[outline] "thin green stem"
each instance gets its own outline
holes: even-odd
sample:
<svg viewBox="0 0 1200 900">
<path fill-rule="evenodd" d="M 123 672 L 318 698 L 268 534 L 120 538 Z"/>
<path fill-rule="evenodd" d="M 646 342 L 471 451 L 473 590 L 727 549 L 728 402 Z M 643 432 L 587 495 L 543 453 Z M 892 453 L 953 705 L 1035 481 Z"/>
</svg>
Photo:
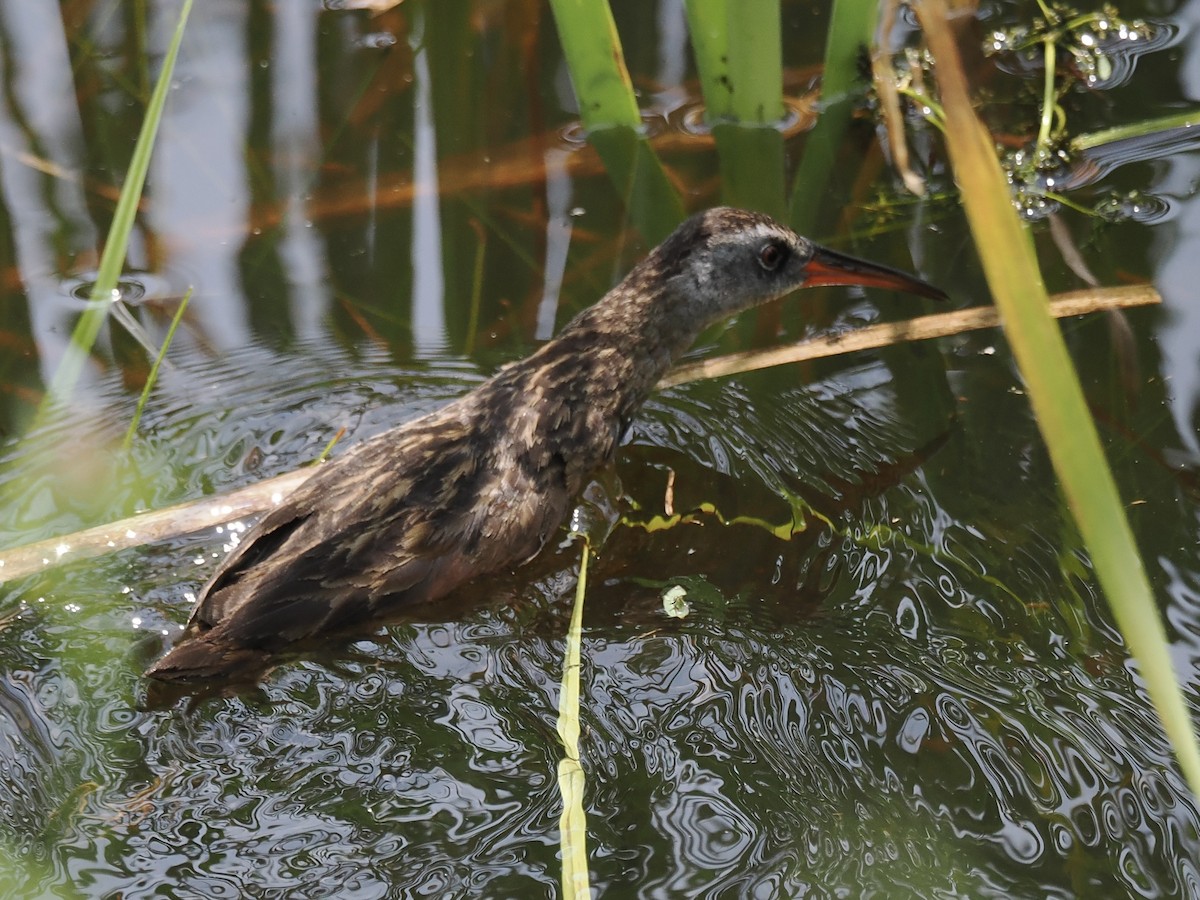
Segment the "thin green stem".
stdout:
<svg viewBox="0 0 1200 900">
<path fill-rule="evenodd" d="M 557 729 L 565 753 L 558 766 L 558 782 L 563 805 L 560 823 L 562 897 L 574 900 L 591 900 L 586 844 L 587 825 L 583 802 L 586 783 L 579 752 L 580 723 L 579 718 L 582 622 L 591 544 L 584 538 L 574 605 L 568 630 L 560 695 Z"/>
<path fill-rule="evenodd" d="M 1044 56 L 1044 85 L 1040 127 L 1036 145 L 1043 150 L 1048 146 L 1051 134 L 1054 111 L 1056 104 L 1055 79 L 1056 63 L 1056 45 L 1053 37 L 1048 37 L 1043 40 Z"/>
<path fill-rule="evenodd" d="M 142 415 L 152 389 L 157 379 L 158 372 L 193 293 L 193 289 L 189 288 L 182 299 L 171 322 L 163 342 L 156 356 L 138 401 L 134 414 L 124 438 L 122 445 L 123 451 L 128 452 L 131 447 Z"/>
<path fill-rule="evenodd" d="M 315 466 L 325 461 L 328 457 L 334 447 L 346 434 L 346 428 L 341 426 L 322 451 L 310 464 Z"/>
<path fill-rule="evenodd" d="M 469 355 L 474 351 L 475 343 L 477 336 L 483 285 L 484 263 L 486 248 L 486 233 L 482 227 L 476 227 L 478 242 L 472 276 L 472 282 L 468 320 L 463 353 Z"/>
<path fill-rule="evenodd" d="M 73 331 L 68 350 L 53 377 L 38 416 L 40 420 L 49 406 L 69 395 L 75 386 L 116 298 L 118 280 L 125 262 L 129 235 L 132 230 L 150 162 L 154 141 L 162 116 L 177 57 L 193 0 L 185 0 L 184 5 L 152 96 L 139 134 L 106 241 L 90 302 Z"/>
<path fill-rule="evenodd" d="M 906 97 L 923 109 L 928 110 L 924 115 L 926 120 L 940 131 L 945 132 L 945 119 L 943 110 L 936 100 L 926 94 L 911 87 L 900 87 L 897 92 L 902 96 Z"/>
<path fill-rule="evenodd" d="M 1045 197 L 1086 216 L 1096 216 L 1096 211 L 1092 209 L 1075 202 L 1064 195 L 1056 192 L 1045 192 Z"/>
<path fill-rule="evenodd" d="M 1191 109 L 1169 116 L 1120 126 L 1080 135 L 1071 140 L 1071 148 L 1077 152 L 1093 149 L 1122 140 L 1146 137 L 1177 129 L 1192 129 L 1200 124 L 1200 111 Z"/>
</svg>

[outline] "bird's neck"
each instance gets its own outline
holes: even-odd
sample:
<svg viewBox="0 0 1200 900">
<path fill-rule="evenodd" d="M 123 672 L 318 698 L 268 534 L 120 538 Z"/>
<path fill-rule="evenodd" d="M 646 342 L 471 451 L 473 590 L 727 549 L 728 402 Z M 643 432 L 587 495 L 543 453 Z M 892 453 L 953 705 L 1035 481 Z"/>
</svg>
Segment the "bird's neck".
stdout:
<svg viewBox="0 0 1200 900">
<path fill-rule="evenodd" d="M 603 299 L 571 320 L 555 338 L 529 357 L 500 373 L 496 386 L 517 401 L 518 414 L 530 427 L 514 426 L 510 432 L 527 436 L 530 451 L 548 458 L 556 454 L 568 462 L 567 479 L 572 492 L 582 487 L 581 479 L 612 458 L 624 429 L 677 357 L 695 341 L 698 329 L 683 312 L 684 301 L 650 290 L 636 270 Z"/>
<path fill-rule="evenodd" d="M 700 329 L 682 313 L 686 300 L 651 290 L 636 270 L 600 301 L 571 320 L 555 338 L 533 356 L 541 365 L 562 371 L 575 371 L 576 391 L 585 393 L 593 406 L 611 408 L 622 420 L 631 417 L 647 398 L 678 357 L 694 343 Z"/>
</svg>

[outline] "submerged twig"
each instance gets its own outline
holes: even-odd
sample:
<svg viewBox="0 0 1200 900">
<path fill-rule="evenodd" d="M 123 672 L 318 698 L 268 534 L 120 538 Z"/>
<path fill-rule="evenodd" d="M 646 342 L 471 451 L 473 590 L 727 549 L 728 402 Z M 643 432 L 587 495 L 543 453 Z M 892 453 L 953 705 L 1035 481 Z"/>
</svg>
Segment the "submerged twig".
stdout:
<svg viewBox="0 0 1200 900">
<path fill-rule="evenodd" d="M 318 470 L 310 466 L 271 478 L 221 496 L 192 501 L 163 509 L 142 513 L 122 520 L 5 551 L 0 554 L 0 583 L 29 575 L 53 565 L 89 559 L 114 551 L 154 543 L 230 522 L 244 516 L 253 516 L 280 502 Z"/>
<path fill-rule="evenodd" d="M 826 335 L 789 346 L 737 353 L 678 367 L 659 383 L 660 388 L 678 385 L 707 378 L 723 376 L 868 349 L 875 349 L 909 341 L 928 339 L 995 327 L 1001 323 L 995 307 L 985 306 L 926 316 L 901 322 L 870 326 L 844 334 Z M 1053 316 L 1060 318 L 1116 308 L 1160 304 L 1162 298 L 1150 284 L 1087 290 L 1060 294 L 1051 302 L 1050 311 Z"/>
</svg>

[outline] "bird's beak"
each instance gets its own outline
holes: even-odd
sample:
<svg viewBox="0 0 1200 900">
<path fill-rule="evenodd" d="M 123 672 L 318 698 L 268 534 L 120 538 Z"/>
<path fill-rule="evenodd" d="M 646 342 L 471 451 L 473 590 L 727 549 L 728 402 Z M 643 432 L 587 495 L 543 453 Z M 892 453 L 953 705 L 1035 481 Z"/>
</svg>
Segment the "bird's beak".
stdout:
<svg viewBox="0 0 1200 900">
<path fill-rule="evenodd" d="M 937 300 L 947 300 L 948 296 L 939 289 L 902 271 L 876 264 L 814 245 L 813 255 L 805 266 L 805 287 L 824 285 L 856 285 L 885 288 L 902 291 Z"/>
</svg>

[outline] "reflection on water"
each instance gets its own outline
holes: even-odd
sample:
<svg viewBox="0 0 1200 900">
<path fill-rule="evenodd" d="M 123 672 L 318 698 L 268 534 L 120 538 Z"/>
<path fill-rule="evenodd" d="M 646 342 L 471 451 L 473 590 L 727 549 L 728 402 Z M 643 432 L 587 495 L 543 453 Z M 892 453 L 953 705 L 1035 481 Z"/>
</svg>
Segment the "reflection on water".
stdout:
<svg viewBox="0 0 1200 900">
<path fill-rule="evenodd" d="M 1015 581 L 1002 545 L 991 549 L 938 505 L 929 477 L 956 496 L 979 470 L 939 471 L 937 454 L 923 469 L 856 501 L 855 510 L 788 542 L 746 529 L 739 554 L 722 553 L 715 521 L 631 540 L 622 526 L 599 552 L 585 623 L 584 757 L 593 878 L 603 891 L 632 896 L 778 896 L 811 892 L 860 896 L 1061 896 L 1196 892 L 1200 824 L 1154 718 L 1089 589 L 1081 589 L 1079 614 L 1095 648 L 1082 646 L 1037 598 L 1067 594 L 1051 537 L 1060 526 L 1052 515 L 1034 531 L 1021 568 L 1042 573 L 1039 593 Z M 242 896 L 246 885 L 284 892 L 303 882 L 318 896 L 556 896 L 557 884 L 556 707 L 563 636 L 577 553 L 569 546 L 542 556 L 526 577 L 505 575 L 469 589 L 462 618 L 398 626 L 310 661 L 286 663 L 260 690 L 144 710 L 136 672 L 162 648 L 154 628 L 183 616 L 182 593 L 203 577 L 188 561 L 212 539 L 199 537 L 34 579 L 19 590 L 28 607 L 0 633 L 9 673 L 0 687 L 0 719 L 8 745 L 0 807 L 49 882 L 68 879 L 85 893 L 147 895 L 163 883 L 208 896 Z M 658 501 L 663 466 L 674 468 L 681 503 L 691 490 L 769 518 L 787 510 L 780 490 L 840 493 L 922 440 L 879 394 L 884 369 L 879 364 L 747 404 L 743 382 L 677 388 L 646 410 L 618 467 L 625 494 L 646 509 Z M 689 618 L 669 620 L 646 581 L 676 583 L 701 573 L 709 588 L 692 592 Z M 800 606 L 794 594 L 812 560 L 822 560 L 819 593 Z M 759 553 L 780 560 L 775 580 L 744 574 Z M 415 394 L 373 411 L 391 421 L 424 393 Z M 900 521 L 886 541 L 877 526 Z M 708 466 L 716 480 L 694 484 Z"/>
<path fill-rule="evenodd" d="M 113 378 L 92 391 L 93 411 L 51 424 L 0 461 L 0 487 L 10 499 L 0 523 L 0 540 L 8 544 L 69 532 L 90 523 L 78 506 L 82 502 L 97 522 L 223 492 L 247 483 L 250 477 L 269 477 L 316 459 L 341 428 L 347 428 L 347 442 L 359 441 L 432 409 L 482 380 L 477 366 L 450 357 L 422 369 L 395 366 L 384 352 L 365 349 L 348 352 L 333 346 L 299 345 L 297 354 L 281 355 L 257 343 L 215 358 L 200 350 L 176 352 L 159 373 L 161 400 L 147 406 L 139 431 L 142 437 L 128 456 L 117 447 L 127 418 L 128 393 L 121 381 Z M 88 452 L 81 451 L 80 434 L 89 435 Z"/>
</svg>

